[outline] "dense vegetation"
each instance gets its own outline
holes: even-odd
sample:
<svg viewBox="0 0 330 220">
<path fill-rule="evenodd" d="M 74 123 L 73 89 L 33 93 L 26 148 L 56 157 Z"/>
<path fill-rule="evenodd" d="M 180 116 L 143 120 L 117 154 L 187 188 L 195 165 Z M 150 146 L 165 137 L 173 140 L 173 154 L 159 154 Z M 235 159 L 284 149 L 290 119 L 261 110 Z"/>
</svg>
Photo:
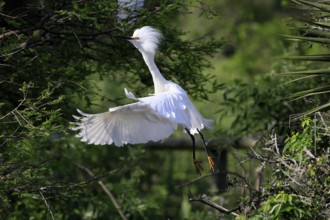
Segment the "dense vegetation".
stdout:
<svg viewBox="0 0 330 220">
<path fill-rule="evenodd" d="M 238 5 L 232 1 L 181 2 L 171 1 L 146 1 L 142 9 L 123 19 L 118 18 L 119 7 L 117 1 L 59 1 L 9 0 L 0 2 L 0 124 L 0 219 L 215 219 L 223 217 L 227 219 L 326 219 L 330 217 L 329 204 L 329 113 L 328 41 L 330 1 L 324 0 L 313 1 L 301 0 L 284 1 L 256 0 Z M 131 44 L 113 37 L 117 35 L 130 35 L 135 29 L 149 24 L 161 30 L 165 38 L 159 49 L 156 61 L 165 77 L 179 83 L 184 87 L 207 117 L 215 119 L 214 129 L 206 133 L 209 148 L 215 156 L 217 171 L 213 174 L 208 173 L 206 155 L 198 151 L 198 158 L 202 160 L 205 170 L 202 176 L 196 175 L 191 159 L 190 139 L 178 133 L 164 143 L 152 143 L 145 146 L 126 146 L 122 148 L 88 145 L 79 141 L 69 129 L 76 107 L 92 113 L 105 111 L 111 106 L 127 103 L 123 90 L 125 86 L 140 96 L 152 92 L 152 80 L 140 55 Z M 275 56 L 285 58 L 274 60 Z"/>
</svg>

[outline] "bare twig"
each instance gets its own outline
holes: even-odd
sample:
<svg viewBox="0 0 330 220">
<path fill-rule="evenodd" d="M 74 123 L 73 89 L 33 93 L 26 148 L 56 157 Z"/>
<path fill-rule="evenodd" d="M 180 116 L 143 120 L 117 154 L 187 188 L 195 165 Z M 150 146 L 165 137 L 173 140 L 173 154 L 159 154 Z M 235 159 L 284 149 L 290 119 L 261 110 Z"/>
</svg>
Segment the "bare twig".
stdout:
<svg viewBox="0 0 330 220">
<path fill-rule="evenodd" d="M 79 38 L 75 32 L 72 33 L 75 35 L 75 36 L 79 44 L 79 46 L 82 50 L 83 48 L 83 47 L 79 39 Z"/>
<path fill-rule="evenodd" d="M 0 120 L 2 120 L 9 116 L 10 115 L 15 115 L 15 113 L 18 113 L 18 108 L 25 102 L 26 98 L 26 94 L 27 93 L 23 92 L 23 98 L 17 106 L 12 110 L 2 117 L 1 116 Z M 23 119 L 26 119 L 23 117 L 22 115 Z M 16 118 L 18 121 L 18 122 L 20 121 Z"/>
<path fill-rule="evenodd" d="M 229 175 L 233 175 L 243 180 L 244 184 L 246 184 L 246 185 L 250 191 L 251 191 L 255 190 L 251 184 L 248 181 L 245 177 L 237 173 L 229 171 L 215 171 L 217 172 L 209 173 L 208 173 L 204 175 L 198 177 L 188 181 L 176 186 L 175 188 L 181 188 L 192 184 L 196 182 L 197 182 L 202 179 L 210 176 L 214 176 L 219 174 L 221 173 L 225 173 Z"/>
<path fill-rule="evenodd" d="M 255 170 L 255 171 L 257 175 L 256 181 L 255 183 L 255 187 L 257 191 L 260 190 L 261 184 L 262 183 L 263 171 L 266 165 L 265 161 L 264 163 L 263 161 Z"/>
<path fill-rule="evenodd" d="M 14 35 L 19 39 L 20 39 L 19 35 L 18 34 L 22 31 L 17 30 L 15 31 L 9 31 L 4 33 L 0 35 L 0 40 L 1 40 L 9 36 Z"/>
<path fill-rule="evenodd" d="M 0 16 L 7 17 L 8 18 L 15 19 L 17 18 L 3 13 L 0 13 Z"/>
<path fill-rule="evenodd" d="M 230 146 L 231 148 L 240 149 L 244 149 L 255 146 L 252 144 L 255 143 L 257 139 L 252 138 L 248 137 L 229 137 L 225 135 L 219 135 L 219 137 L 208 141 L 207 145 L 207 149 L 217 149 L 219 145 L 224 146 Z M 187 137 L 180 138 L 176 138 L 172 137 L 168 139 L 161 143 L 159 142 L 151 142 L 145 145 L 152 147 L 149 149 L 151 150 L 165 150 L 169 149 L 174 150 L 172 149 L 179 150 L 184 150 L 191 149 L 191 139 Z M 203 147 L 201 142 L 196 142 L 196 150 L 204 150 L 204 147 Z"/>
<path fill-rule="evenodd" d="M 52 212 L 50 207 L 48 203 L 41 190 L 39 192 L 41 196 L 44 201 L 48 211 L 49 212 L 52 219 L 52 220 L 56 220 L 55 219 Z"/>
<path fill-rule="evenodd" d="M 240 207 L 238 207 L 232 210 L 229 210 L 208 199 L 208 198 L 205 194 L 197 196 L 196 197 L 192 195 L 190 191 L 189 192 L 190 196 L 189 201 L 198 201 L 203 203 L 217 210 L 222 213 L 230 215 L 229 214 L 236 216 L 234 217 L 238 217 L 240 215 L 236 213 L 234 212 L 240 210 Z"/>
<path fill-rule="evenodd" d="M 323 125 L 325 130 L 327 131 L 325 132 L 329 132 L 329 129 L 323 117 L 321 112 L 316 112 L 315 115 L 319 116 L 320 120 L 321 121 Z"/>
<path fill-rule="evenodd" d="M 281 156 L 280 155 L 280 152 L 278 146 L 276 134 L 274 134 L 274 138 L 273 138 L 275 149 L 276 147 L 276 151 L 277 155 Z"/>
<path fill-rule="evenodd" d="M 315 160 L 316 158 L 315 157 L 311 152 L 311 151 L 306 148 L 303 149 L 303 150 L 306 154 L 307 155 L 311 158 Z"/>
<path fill-rule="evenodd" d="M 106 194 L 108 195 L 118 212 L 119 214 L 123 220 L 127 220 L 126 216 L 125 215 L 121 209 L 121 208 L 117 202 L 115 198 L 111 192 L 104 184 L 100 179 L 98 182 L 98 183 Z M 76 164 L 76 166 L 85 171 L 93 178 L 96 178 L 92 171 L 86 167 L 85 167 L 80 164 Z"/>
<path fill-rule="evenodd" d="M 209 173 L 199 176 L 198 177 L 193 179 L 181 184 L 176 186 L 176 188 L 179 188 L 184 187 L 188 185 L 192 184 L 206 177 L 212 176 L 219 173 L 218 171 L 217 171 L 213 173 Z"/>
</svg>

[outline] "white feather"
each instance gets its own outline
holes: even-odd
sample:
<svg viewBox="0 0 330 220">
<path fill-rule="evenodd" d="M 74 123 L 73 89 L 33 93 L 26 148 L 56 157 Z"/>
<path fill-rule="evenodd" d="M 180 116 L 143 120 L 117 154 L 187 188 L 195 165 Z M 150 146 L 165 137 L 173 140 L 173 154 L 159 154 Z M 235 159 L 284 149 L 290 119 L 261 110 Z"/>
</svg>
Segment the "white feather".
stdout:
<svg viewBox="0 0 330 220">
<path fill-rule="evenodd" d="M 183 89 L 173 82 L 169 82 L 169 85 L 166 87 L 171 87 L 168 91 L 155 94 L 149 97 L 137 98 L 130 92 L 133 97 L 141 102 L 146 104 L 158 114 L 159 116 L 164 117 L 190 130 L 190 133 L 194 134 L 198 133 L 198 130 L 201 130 L 206 127 L 211 128 L 212 120 L 204 119 L 191 101 Z"/>
<path fill-rule="evenodd" d="M 162 33 L 157 30 L 149 26 L 145 26 L 141 28 L 136 30 L 135 30 L 132 36 L 134 40 L 130 40 L 131 43 L 142 53 L 149 53 L 153 55 L 154 55 L 162 38 Z"/>
<path fill-rule="evenodd" d="M 74 129 L 79 130 L 78 137 L 80 137 L 82 141 L 91 144 L 114 144 L 117 146 L 121 146 L 128 143 L 133 144 L 146 143 L 149 141 L 158 141 L 168 138 L 177 128 L 177 124 L 165 118 L 160 117 L 151 109 L 145 104 L 139 102 L 118 107 L 112 109 L 108 112 L 97 114 L 88 114 L 84 113 L 79 110 L 77 111 L 83 116 L 76 122 L 76 126 Z"/>
<path fill-rule="evenodd" d="M 153 79 L 155 90 L 154 94 L 150 96 L 142 98 L 136 98 L 134 94 L 125 89 L 125 93 L 127 97 L 138 102 L 132 104 L 111 108 L 108 112 L 97 114 L 88 114 L 78 111 L 82 117 L 74 116 L 76 127 L 72 128 L 79 131 L 78 136 L 83 141 L 93 144 L 114 144 L 118 147 L 128 143 L 133 144 L 145 143 L 149 141 L 160 141 L 170 136 L 177 128 L 178 124 L 190 130 L 190 133 L 194 134 L 205 127 L 210 127 L 213 121 L 203 118 L 190 100 L 186 93 L 179 85 L 164 78 L 157 67 L 154 61 L 154 55 L 162 36 L 160 32 L 149 26 L 145 26 L 135 31 L 130 41 L 142 54 L 144 60 L 149 69 Z"/>
</svg>

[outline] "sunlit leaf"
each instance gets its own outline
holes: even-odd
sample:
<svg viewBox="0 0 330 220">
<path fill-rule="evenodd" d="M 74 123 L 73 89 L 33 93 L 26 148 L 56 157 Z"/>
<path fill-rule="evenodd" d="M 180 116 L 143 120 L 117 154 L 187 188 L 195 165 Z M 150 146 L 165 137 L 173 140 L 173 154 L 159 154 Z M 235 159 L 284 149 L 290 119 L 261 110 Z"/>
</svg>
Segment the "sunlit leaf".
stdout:
<svg viewBox="0 0 330 220">
<path fill-rule="evenodd" d="M 300 43 L 306 43 L 311 46 L 312 44 L 330 45 L 330 31 L 329 33 L 330 26 L 329 22 L 330 14 L 330 1 L 319 1 L 297 0 L 292 0 L 291 2 L 295 3 L 297 8 L 301 11 L 304 16 L 293 17 L 293 23 L 296 28 L 295 30 L 297 35 L 281 35 L 286 39 Z M 289 80 L 284 84 L 293 83 L 303 83 L 307 80 L 314 80 L 317 76 L 318 83 L 312 88 L 293 93 L 287 96 L 291 101 L 295 101 L 310 97 L 316 98 L 329 93 L 330 85 L 325 85 L 330 73 L 330 69 L 325 69 L 323 66 L 315 70 L 316 62 L 330 62 L 330 54 L 318 54 L 282 57 L 289 60 L 302 61 L 309 61 L 311 66 L 309 69 L 292 71 L 280 74 L 280 76 L 291 76 L 296 78 Z M 297 117 L 310 114 L 324 109 L 329 107 L 330 103 L 324 103 L 320 105 L 302 113 L 297 114 Z"/>
<path fill-rule="evenodd" d="M 306 37 L 290 35 L 282 35 L 282 36 L 287 38 L 288 40 L 297 41 L 304 41 L 317 43 L 326 44 L 330 44 L 330 40 L 329 38 L 313 37 Z"/>
<path fill-rule="evenodd" d="M 300 71 L 296 71 L 284 73 L 280 74 L 282 75 L 311 75 L 309 74 L 314 75 L 321 75 L 330 74 L 330 69 L 317 69 L 315 70 L 310 70 Z"/>
<path fill-rule="evenodd" d="M 298 4 L 304 5 L 311 8 L 318 9 L 321 11 L 328 12 L 330 12 L 330 6 L 328 4 L 324 3 L 324 4 L 321 2 L 310 1 L 300 0 L 292 0 L 292 2 L 294 2 Z"/>
<path fill-rule="evenodd" d="M 309 110 L 310 111 L 307 111 L 302 113 L 298 113 L 296 116 L 296 117 L 300 117 L 312 114 L 319 111 L 324 110 L 326 108 L 330 107 L 330 103 L 327 103 L 322 105 Z"/>
<path fill-rule="evenodd" d="M 280 58 L 291 60 L 309 61 L 321 61 L 330 62 L 330 54 L 321 54 L 319 55 L 310 55 L 294 56 L 288 56 L 282 57 Z"/>
</svg>

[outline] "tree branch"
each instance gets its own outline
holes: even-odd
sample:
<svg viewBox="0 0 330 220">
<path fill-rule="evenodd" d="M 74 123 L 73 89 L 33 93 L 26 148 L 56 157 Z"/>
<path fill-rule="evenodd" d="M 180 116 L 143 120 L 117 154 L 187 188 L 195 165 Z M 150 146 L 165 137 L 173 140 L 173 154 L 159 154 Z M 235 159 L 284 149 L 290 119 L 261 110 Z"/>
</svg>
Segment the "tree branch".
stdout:
<svg viewBox="0 0 330 220">
<path fill-rule="evenodd" d="M 221 173 L 224 173 L 236 176 L 243 180 L 244 182 L 247 186 L 250 191 L 255 191 L 255 190 L 252 185 L 248 182 L 248 180 L 241 175 L 235 172 L 228 171 L 224 171 L 220 172 L 221 171 L 216 171 L 212 173 L 208 173 L 193 179 L 181 184 L 176 186 L 175 188 L 181 188 L 192 184 L 199 181 L 200 180 L 206 177 L 213 176 L 217 175 Z"/>
<path fill-rule="evenodd" d="M 47 202 L 47 201 L 43 194 L 41 190 L 39 192 L 41 196 L 44 201 L 48 211 L 49 212 L 52 219 L 53 220 L 55 220 L 52 212 L 48 203 Z"/>
<path fill-rule="evenodd" d="M 106 194 L 108 195 L 118 212 L 121 217 L 123 220 L 127 220 L 126 216 L 125 215 L 121 209 L 121 208 L 117 202 L 115 198 L 111 192 L 104 184 L 101 180 L 98 180 L 98 183 Z M 92 171 L 86 167 L 82 166 L 82 165 L 77 163 L 76 166 L 83 170 L 87 172 L 87 174 L 91 176 L 92 178 L 96 178 Z"/>
<path fill-rule="evenodd" d="M 238 217 L 240 215 L 234 212 L 236 211 L 240 211 L 240 207 L 238 207 L 232 210 L 229 210 L 208 199 L 208 198 L 205 194 L 194 197 L 191 193 L 189 190 L 189 201 L 198 201 L 207 205 L 217 210 L 222 213 L 230 215 L 229 214 L 236 216 L 234 217 Z"/>
<path fill-rule="evenodd" d="M 210 149 L 215 149 L 219 147 L 220 146 L 228 146 L 236 148 L 245 149 L 249 148 L 250 147 L 254 147 L 255 145 L 259 140 L 258 138 L 248 137 L 229 137 L 224 135 L 222 136 L 218 136 L 218 138 L 213 139 L 207 142 L 207 148 Z M 145 145 L 151 147 L 151 149 L 156 150 L 165 150 L 169 149 L 182 150 L 192 149 L 192 145 L 191 141 L 192 140 L 187 137 L 177 138 L 172 137 L 168 139 L 163 142 L 151 142 Z M 200 141 L 196 141 L 196 150 L 204 150 L 204 149 L 201 142 Z"/>
</svg>

